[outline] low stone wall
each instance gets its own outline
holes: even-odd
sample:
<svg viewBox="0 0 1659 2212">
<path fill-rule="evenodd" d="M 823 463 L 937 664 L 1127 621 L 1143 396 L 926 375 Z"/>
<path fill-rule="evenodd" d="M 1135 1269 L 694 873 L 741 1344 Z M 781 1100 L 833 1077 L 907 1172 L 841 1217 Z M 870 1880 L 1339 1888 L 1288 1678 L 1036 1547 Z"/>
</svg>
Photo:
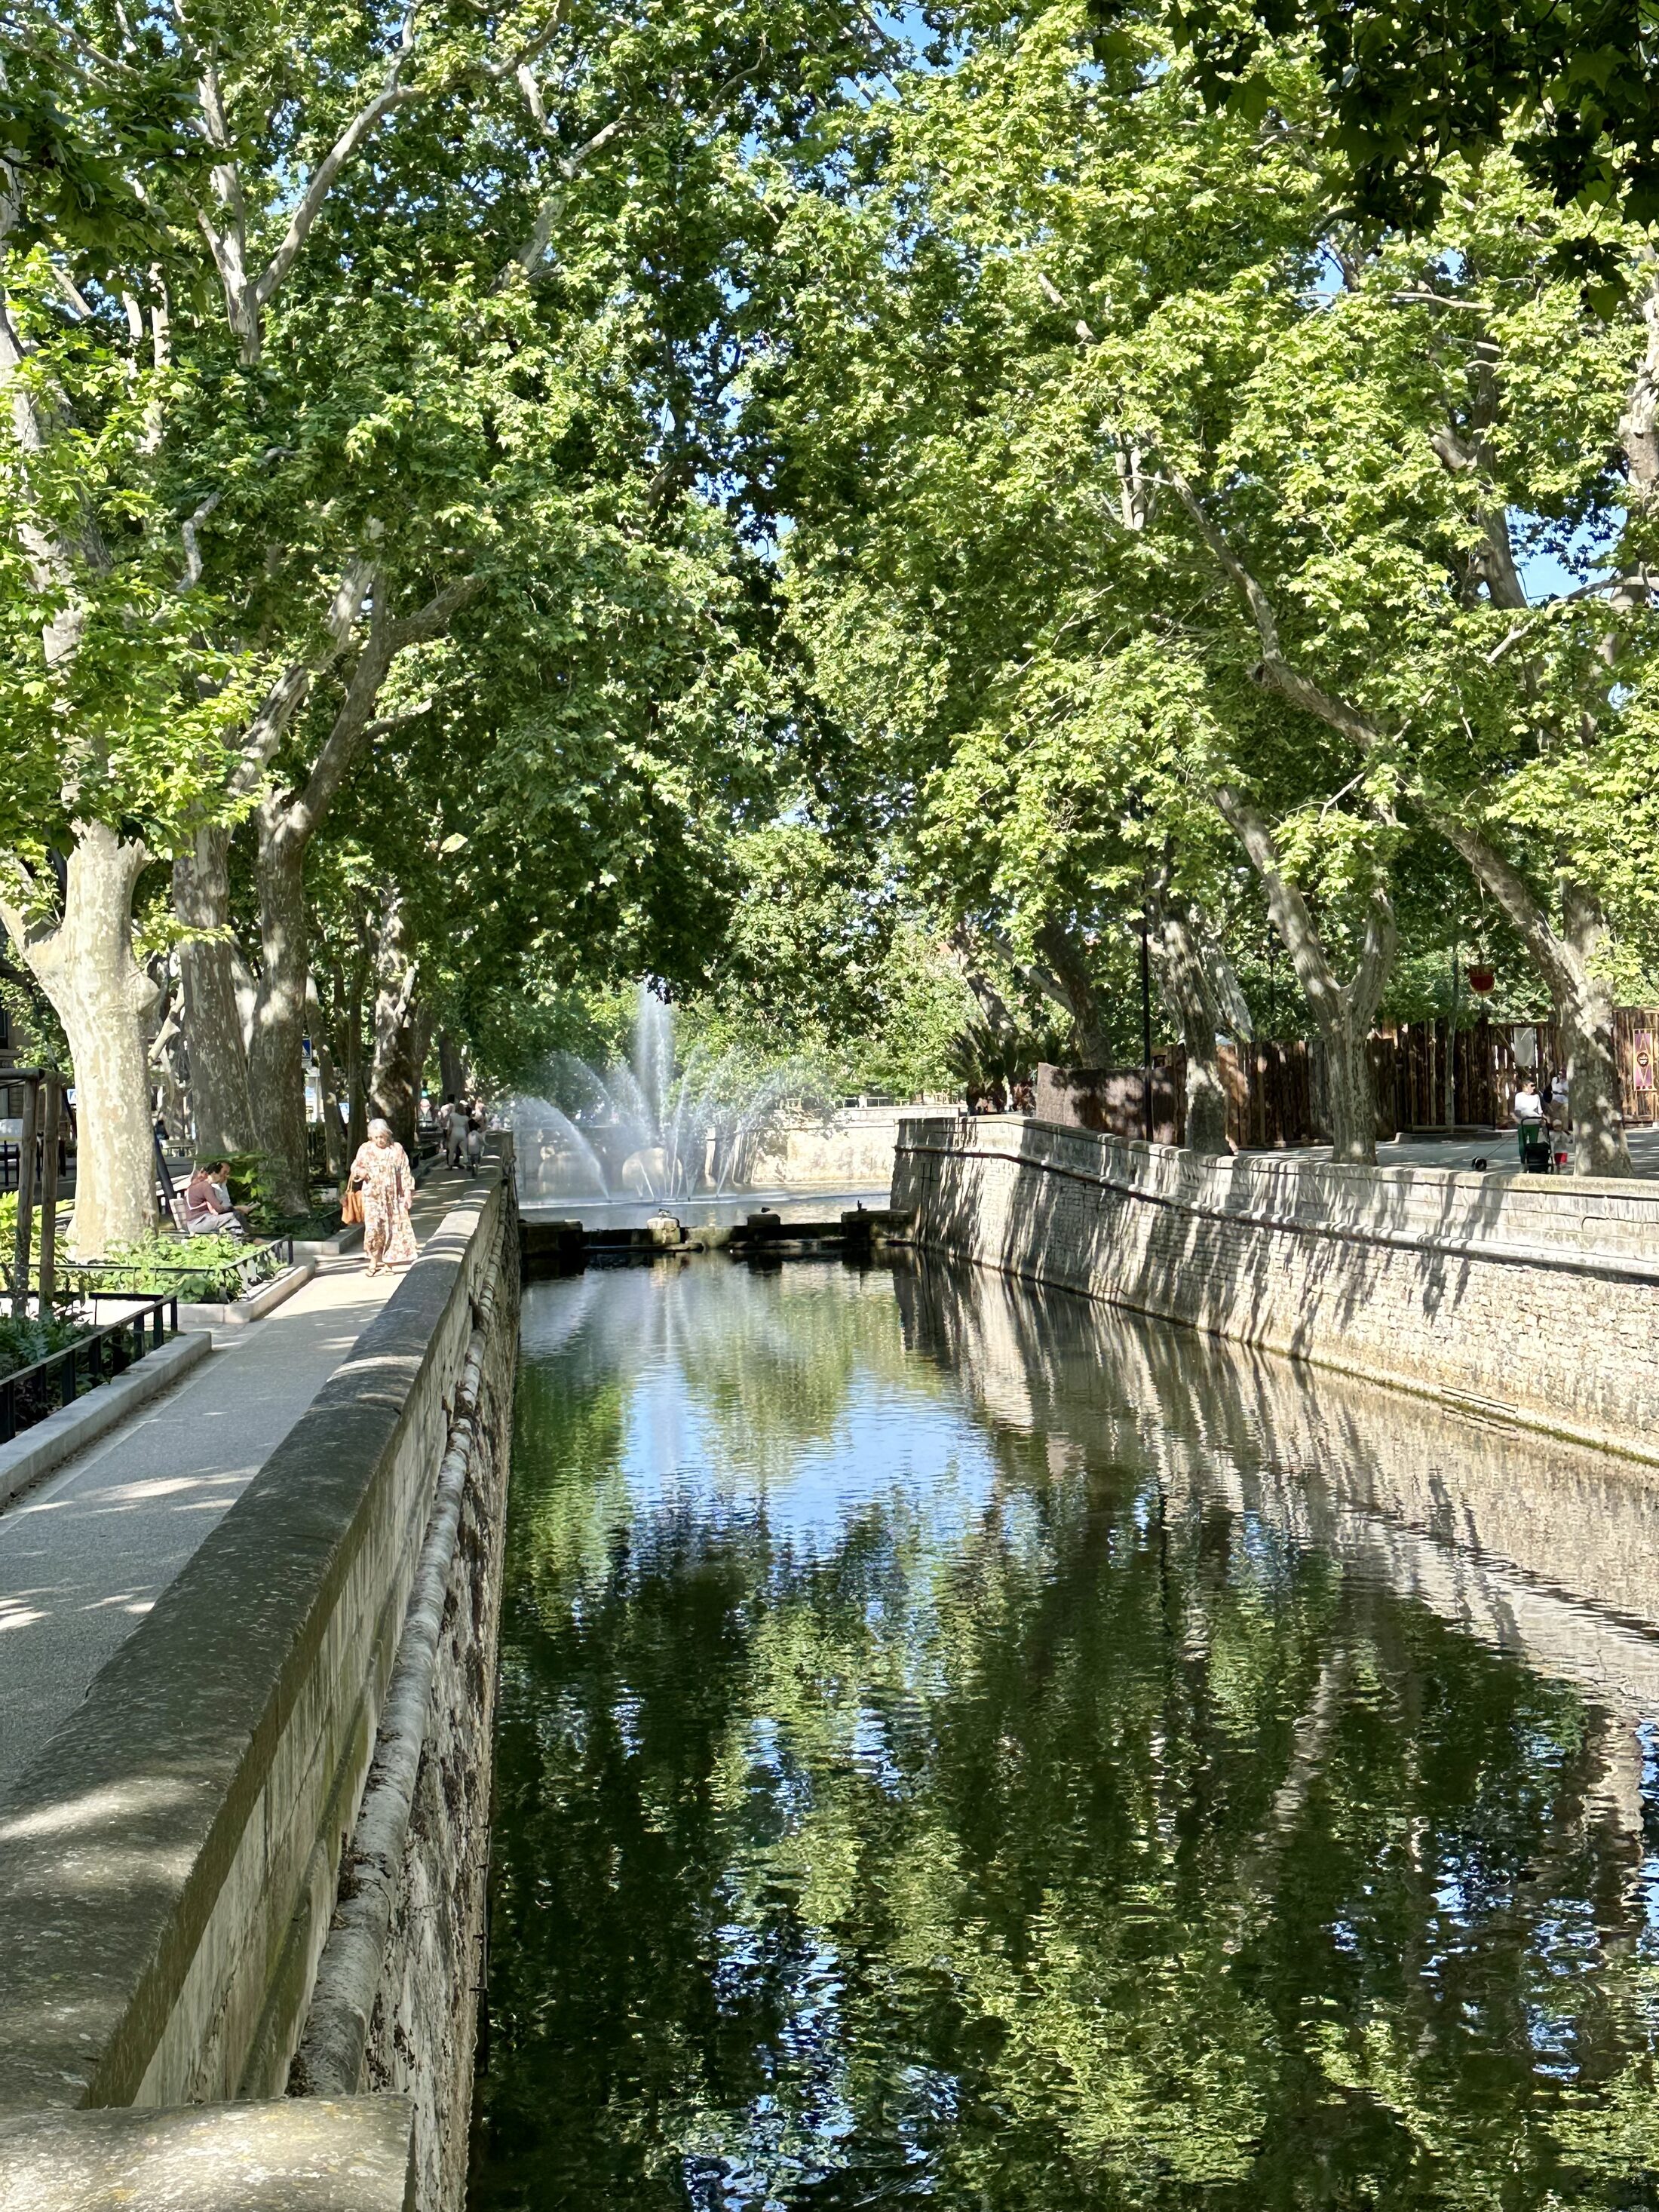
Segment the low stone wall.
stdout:
<svg viewBox="0 0 1659 2212">
<path fill-rule="evenodd" d="M 782 1126 L 771 1132 L 754 1160 L 746 1187 L 759 1191 L 885 1189 L 890 1179 L 901 1115 L 896 1107 L 844 1108 L 828 1121 Z"/>
<path fill-rule="evenodd" d="M 348 1851 L 372 1765 L 384 1753 L 412 1638 L 428 1645 L 411 1809 L 388 1881 L 393 1903 L 364 2043 L 363 2087 L 407 2090 L 414 2107 L 416 2203 L 430 2209 L 459 2203 L 483 1900 L 500 1547 L 517 1330 L 517 1229 L 510 1185 L 495 1175 L 457 1206 L 301 1420 L 0 1805 L 0 2112 L 279 2098 L 304 2030 L 329 1926 L 366 1870 Z M 422 1638 L 410 1604 L 431 1566 L 439 1492 L 465 1425 L 459 1513 Z"/>
<path fill-rule="evenodd" d="M 731 1185 L 738 1192 L 885 1190 L 891 1175 L 895 1146 L 902 1109 L 891 1105 L 843 1108 L 827 1117 L 784 1123 L 768 1132 L 746 1170 Z M 531 1108 L 522 1109 L 516 1131 L 520 1200 L 526 1206 L 558 1203 L 577 1212 L 595 1191 L 592 1170 L 575 1164 L 568 1136 L 556 1128 L 537 1127 Z M 645 1186 L 630 1181 L 618 1164 L 615 1170 L 617 1196 L 644 1196 Z"/>
<path fill-rule="evenodd" d="M 1427 1168 L 1357 1168 L 1281 1157 L 1213 1160 L 1014 1117 L 908 1117 L 899 1133 L 892 1205 L 915 1213 L 916 1243 L 1268 1349 L 1592 1443 L 1659 1459 L 1659 1184 L 1593 1180 L 1505 1179 Z"/>
</svg>

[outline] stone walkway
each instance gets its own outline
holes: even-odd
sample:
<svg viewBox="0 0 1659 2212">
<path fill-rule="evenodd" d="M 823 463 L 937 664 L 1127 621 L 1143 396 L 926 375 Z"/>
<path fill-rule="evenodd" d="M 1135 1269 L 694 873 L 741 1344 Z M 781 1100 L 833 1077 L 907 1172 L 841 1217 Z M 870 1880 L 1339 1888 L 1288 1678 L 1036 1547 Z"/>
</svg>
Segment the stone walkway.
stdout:
<svg viewBox="0 0 1659 2212">
<path fill-rule="evenodd" d="M 1378 1165 L 1447 1167 L 1474 1172 L 1477 1160 L 1486 1161 L 1485 1172 L 1509 1176 L 1521 1172 L 1516 1133 L 1512 1127 L 1498 1132 L 1448 1139 L 1443 1136 L 1419 1134 L 1377 1145 Z M 1627 1140 L 1635 1171 L 1644 1178 L 1659 1179 L 1659 1128 L 1643 1127 L 1627 1131 Z M 1292 1148 L 1296 1158 L 1325 1160 L 1330 1157 L 1328 1146 Z M 1284 1157 L 1283 1153 L 1257 1153 L 1249 1157 Z"/>
<path fill-rule="evenodd" d="M 264 1321 L 216 1332 L 215 1351 L 178 1386 L 0 1511 L 0 1799 L 16 1775 L 282 1441 L 402 1278 L 395 1274 L 368 1279 L 360 1254 L 322 1261 L 316 1277 Z M 413 1224 L 422 1243 L 467 1182 L 459 1174 L 434 1173 L 417 1192 Z"/>
</svg>

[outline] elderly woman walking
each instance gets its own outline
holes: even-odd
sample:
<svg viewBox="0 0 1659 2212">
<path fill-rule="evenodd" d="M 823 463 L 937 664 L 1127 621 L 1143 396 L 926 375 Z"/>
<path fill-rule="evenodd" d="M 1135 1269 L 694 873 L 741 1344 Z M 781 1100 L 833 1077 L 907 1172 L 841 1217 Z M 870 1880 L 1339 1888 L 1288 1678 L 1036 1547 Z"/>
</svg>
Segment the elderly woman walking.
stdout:
<svg viewBox="0 0 1659 2212">
<path fill-rule="evenodd" d="M 372 1276 L 387 1268 L 407 1265 L 416 1258 L 417 1250 L 410 1220 L 414 1180 L 408 1157 L 385 1120 L 376 1118 L 368 1123 L 368 1139 L 360 1148 L 351 1165 L 350 1181 L 362 1198 L 367 1273 Z"/>
</svg>

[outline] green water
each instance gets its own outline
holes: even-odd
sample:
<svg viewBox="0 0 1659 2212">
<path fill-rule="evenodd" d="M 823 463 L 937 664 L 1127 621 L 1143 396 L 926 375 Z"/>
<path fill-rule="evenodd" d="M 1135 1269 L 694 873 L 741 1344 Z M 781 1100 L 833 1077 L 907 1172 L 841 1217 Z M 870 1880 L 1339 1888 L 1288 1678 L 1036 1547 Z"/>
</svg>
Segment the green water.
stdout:
<svg viewBox="0 0 1659 2212">
<path fill-rule="evenodd" d="M 488 2036 L 478 2087 L 471 2206 L 637 2212 L 925 2203 L 969 2212 L 1112 2208 L 1659 2206 L 1659 1887 L 1647 1713 L 1659 1713 L 1659 1654 L 1643 1617 L 1653 1493 L 1634 1479 L 1434 1414 L 978 1273 L 798 1265 L 766 1275 L 715 1261 L 684 1268 L 594 1273 L 526 1293 L 501 1683 Z"/>
</svg>

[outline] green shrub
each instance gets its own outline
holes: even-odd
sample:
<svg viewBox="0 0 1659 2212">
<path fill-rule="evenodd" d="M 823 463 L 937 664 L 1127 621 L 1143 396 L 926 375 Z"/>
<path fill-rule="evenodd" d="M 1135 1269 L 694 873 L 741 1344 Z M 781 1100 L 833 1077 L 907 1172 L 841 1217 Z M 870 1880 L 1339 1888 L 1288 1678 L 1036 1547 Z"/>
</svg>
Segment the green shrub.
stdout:
<svg viewBox="0 0 1659 2212">
<path fill-rule="evenodd" d="M 68 1348 L 75 1341 L 89 1332 L 84 1323 L 61 1319 L 17 1318 L 0 1316 L 0 1379 Z"/>
<path fill-rule="evenodd" d="M 210 1234 L 180 1239 L 165 1231 L 152 1231 L 143 1238 L 114 1247 L 102 1256 L 106 1267 L 70 1270 L 73 1281 L 91 1289 L 129 1291 L 141 1295 L 175 1294 L 185 1301 L 220 1303 L 233 1300 L 243 1294 L 243 1279 L 239 1267 L 247 1250 L 228 1237 Z M 263 1254 L 247 1275 L 249 1287 L 276 1273 L 283 1262 L 273 1254 Z"/>
</svg>

